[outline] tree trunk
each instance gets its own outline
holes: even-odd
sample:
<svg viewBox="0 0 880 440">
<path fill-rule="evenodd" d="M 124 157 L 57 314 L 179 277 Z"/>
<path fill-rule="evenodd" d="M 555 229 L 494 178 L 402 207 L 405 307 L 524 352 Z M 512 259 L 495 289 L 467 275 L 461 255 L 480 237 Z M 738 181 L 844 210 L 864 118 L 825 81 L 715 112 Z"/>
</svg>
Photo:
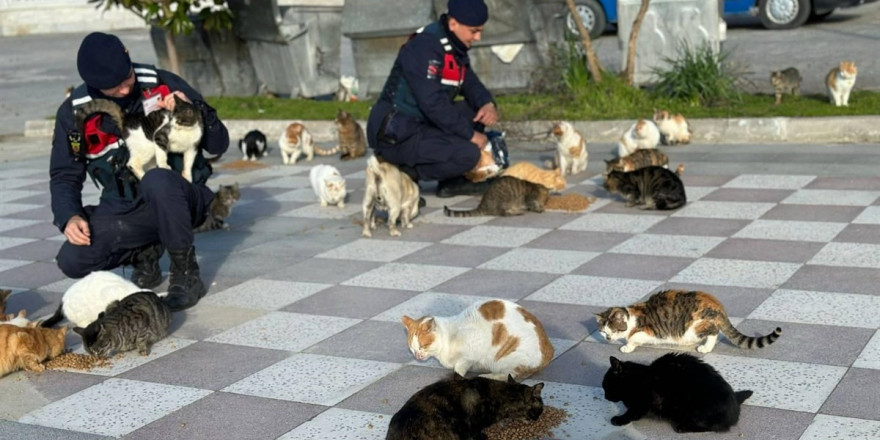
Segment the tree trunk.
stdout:
<svg viewBox="0 0 880 440">
<path fill-rule="evenodd" d="M 168 54 L 169 67 L 169 71 L 181 77 L 181 74 L 179 62 L 179 58 L 175 41 L 174 36 L 170 30 L 166 29 L 164 32 L 165 36 L 166 49 Z"/>
<path fill-rule="evenodd" d="M 565 0 L 572 16 L 577 26 L 582 43 L 585 49 L 589 70 L 594 82 L 598 84 L 602 82 L 602 67 L 598 59 L 592 46 L 591 39 L 588 32 L 584 26 L 580 16 L 577 11 L 573 0 Z"/>
<path fill-rule="evenodd" d="M 632 27 L 628 44 L 627 61 L 623 75 L 627 85 L 632 86 L 634 83 L 634 74 L 636 55 L 636 45 L 641 26 L 650 4 L 650 0 L 642 0 L 641 5 Z"/>
</svg>

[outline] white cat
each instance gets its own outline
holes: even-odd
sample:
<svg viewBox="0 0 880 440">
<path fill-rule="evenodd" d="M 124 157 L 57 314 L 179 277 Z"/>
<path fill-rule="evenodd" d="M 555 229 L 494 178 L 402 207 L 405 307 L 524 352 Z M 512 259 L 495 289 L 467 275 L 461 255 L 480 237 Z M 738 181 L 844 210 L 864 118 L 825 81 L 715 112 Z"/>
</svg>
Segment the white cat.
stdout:
<svg viewBox="0 0 880 440">
<path fill-rule="evenodd" d="M 330 165 L 320 164 L 313 167 L 310 171 L 309 176 L 312 187 L 323 208 L 329 205 L 336 205 L 340 208 L 344 208 L 344 202 L 346 194 L 345 180 L 337 169 Z"/>
<path fill-rule="evenodd" d="M 651 149 L 656 148 L 660 140 L 660 133 L 658 127 L 653 122 L 642 119 L 638 119 L 638 121 L 628 130 L 624 133 L 620 139 L 618 153 L 619 158 L 625 157 L 639 149 Z"/>
<path fill-rule="evenodd" d="M 99 314 L 105 311 L 106 307 L 113 301 L 120 300 L 133 293 L 146 290 L 139 287 L 132 282 L 112 272 L 106 271 L 96 271 L 79 280 L 69 287 L 62 297 L 62 301 L 54 315 L 43 322 L 42 326 L 51 327 L 65 317 L 75 326 L 84 328 L 97 319 Z"/>
<path fill-rule="evenodd" d="M 305 154 L 307 162 L 313 160 L 314 154 L 314 143 L 311 134 L 301 122 L 292 122 L 286 129 L 279 138 L 279 147 L 284 164 L 295 164 L 301 154 Z"/>
<path fill-rule="evenodd" d="M 518 382 L 542 369 L 553 359 L 554 349 L 547 336 L 542 325 L 533 315 L 517 304 L 506 300 L 494 299 L 488 301 L 475 303 L 457 315 L 449 317 L 426 316 L 418 319 L 403 316 L 402 321 L 407 331 L 408 345 L 415 358 L 421 361 L 434 357 L 445 367 L 462 376 L 471 370 L 489 372 L 481 376 L 504 381 L 510 373 Z"/>
<path fill-rule="evenodd" d="M 26 318 L 27 312 L 23 309 L 16 314 L 11 314 L 1 317 L 6 319 L 0 319 L 0 325 L 12 325 L 20 327 L 35 327 L 40 323 L 36 321 L 31 321 Z"/>
<path fill-rule="evenodd" d="M 653 119 L 657 125 L 661 136 L 661 141 L 666 145 L 689 144 L 691 140 L 691 136 L 692 132 L 688 123 L 684 116 L 680 114 L 671 114 L 665 110 L 656 110 Z"/>
<path fill-rule="evenodd" d="M 588 160 L 588 153 L 584 137 L 574 129 L 569 122 L 562 121 L 555 123 L 551 131 L 551 134 L 555 141 L 557 146 L 556 155 L 556 165 L 560 170 L 561 176 L 572 175 L 582 172 L 587 168 Z"/>
<path fill-rule="evenodd" d="M 831 102 L 836 106 L 848 106 L 849 97 L 855 83 L 857 75 L 857 68 L 854 62 L 850 61 L 842 61 L 838 67 L 831 69 L 826 77 L 826 88 Z"/>
</svg>

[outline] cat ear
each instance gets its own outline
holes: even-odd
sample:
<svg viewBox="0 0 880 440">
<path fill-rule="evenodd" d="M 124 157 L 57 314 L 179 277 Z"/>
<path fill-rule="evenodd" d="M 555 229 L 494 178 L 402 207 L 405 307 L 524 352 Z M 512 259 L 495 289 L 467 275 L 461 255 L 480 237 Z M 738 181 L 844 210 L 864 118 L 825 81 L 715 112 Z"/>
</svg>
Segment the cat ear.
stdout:
<svg viewBox="0 0 880 440">
<path fill-rule="evenodd" d="M 81 336 L 82 336 L 85 330 L 84 328 L 80 327 L 75 327 L 74 326 L 73 331 Z"/>
<path fill-rule="evenodd" d="M 434 331 L 435 327 L 435 321 L 433 317 L 426 319 L 422 326 L 426 326 L 428 331 Z"/>
<path fill-rule="evenodd" d="M 101 319 L 105 316 L 105 312 L 100 312 L 97 318 L 97 319 Z"/>
<path fill-rule="evenodd" d="M 614 371 L 618 371 L 622 370 L 622 364 L 616 357 L 612 356 L 610 358 L 610 363 L 611 367 Z"/>
<path fill-rule="evenodd" d="M 508 374 L 507 382 L 511 384 L 517 384 L 516 380 L 513 378 L 512 374 Z"/>
<path fill-rule="evenodd" d="M 542 391 L 544 386 L 544 382 L 536 384 L 532 388 L 533 396 L 536 397 L 540 397 Z"/>
<path fill-rule="evenodd" d="M 414 323 L 414 320 L 408 316 L 406 315 L 404 315 L 401 320 L 404 326 L 409 327 Z"/>
</svg>

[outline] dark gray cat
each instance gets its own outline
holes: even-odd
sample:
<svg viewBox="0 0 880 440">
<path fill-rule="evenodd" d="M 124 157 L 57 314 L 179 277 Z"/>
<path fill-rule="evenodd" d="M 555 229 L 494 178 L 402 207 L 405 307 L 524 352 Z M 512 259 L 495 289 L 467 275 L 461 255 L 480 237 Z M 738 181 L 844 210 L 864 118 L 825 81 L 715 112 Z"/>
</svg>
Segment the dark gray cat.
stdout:
<svg viewBox="0 0 880 440">
<path fill-rule="evenodd" d="M 452 217 L 493 216 L 508 216 L 521 215 L 528 211 L 540 213 L 544 211 L 544 207 L 549 197 L 549 190 L 544 186 L 509 176 L 502 176 L 491 183 L 484 194 L 478 207 L 472 210 L 457 211 L 444 206 L 444 215 Z"/>
<path fill-rule="evenodd" d="M 630 172 L 612 171 L 606 175 L 604 186 L 610 193 L 619 193 L 626 199 L 626 206 L 636 206 L 642 209 L 649 209 L 666 210 L 675 209 L 685 205 L 686 201 L 685 189 L 683 183 L 677 174 L 665 168 L 657 166 L 650 166 Z"/>
<path fill-rule="evenodd" d="M 240 192 L 238 182 L 233 185 L 221 185 L 218 189 L 211 203 L 209 211 L 205 221 L 193 231 L 196 233 L 228 228 L 228 224 L 224 220 L 230 216 L 232 207 L 240 197 Z"/>
<path fill-rule="evenodd" d="M 74 331 L 82 336 L 84 346 L 87 352 L 96 356 L 107 358 L 119 353 L 137 349 L 141 355 L 148 355 L 153 344 L 166 337 L 171 318 L 171 311 L 153 291 L 140 291 L 127 296 L 121 300 L 115 301 L 108 305 L 105 311 L 99 314 L 98 319 L 84 328 L 75 327 Z"/>
<path fill-rule="evenodd" d="M 443 380 L 427 386 L 415 393 L 391 419 L 387 434 L 386 440 L 432 440 L 487 439 L 482 431 L 497 422 L 506 419 L 527 418 L 534 421 L 540 417 L 544 408 L 541 392 L 545 384 L 541 383 L 531 386 L 519 384 L 509 375 L 507 382 L 480 377 L 467 379 L 455 374 L 452 380 Z"/>
<path fill-rule="evenodd" d="M 802 79 L 797 69 L 793 67 L 788 68 L 780 71 L 772 71 L 770 79 L 775 91 L 775 95 L 776 99 L 775 104 L 778 105 L 781 103 L 783 94 L 790 93 L 795 96 L 800 96 L 800 90 L 799 90 Z"/>
</svg>

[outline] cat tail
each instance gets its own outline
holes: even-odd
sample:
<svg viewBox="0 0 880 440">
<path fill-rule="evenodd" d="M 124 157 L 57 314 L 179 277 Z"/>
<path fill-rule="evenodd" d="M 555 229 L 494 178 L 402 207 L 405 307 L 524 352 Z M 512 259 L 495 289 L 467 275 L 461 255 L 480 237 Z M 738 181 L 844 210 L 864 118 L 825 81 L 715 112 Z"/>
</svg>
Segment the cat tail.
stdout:
<svg viewBox="0 0 880 440">
<path fill-rule="evenodd" d="M 758 348 L 763 348 L 775 342 L 780 337 L 782 330 L 778 327 L 771 333 L 767 335 L 759 337 L 749 337 L 739 332 L 732 324 L 728 318 L 724 316 L 723 321 L 720 326 L 722 331 L 728 339 L 740 348 L 747 348 L 751 349 Z"/>
<path fill-rule="evenodd" d="M 46 328 L 50 328 L 54 326 L 64 318 L 63 310 L 63 301 L 59 306 L 56 311 L 52 316 L 45 320 L 40 323 L 40 326 Z"/>
<path fill-rule="evenodd" d="M 444 205 L 443 211 L 445 216 L 452 217 L 469 217 L 482 216 L 483 214 L 479 207 L 472 210 L 453 210 Z"/>
<path fill-rule="evenodd" d="M 751 390 L 744 390 L 742 391 L 738 391 L 734 393 L 736 399 L 739 404 L 741 404 L 746 400 L 754 394 Z"/>
<path fill-rule="evenodd" d="M 313 145 L 314 153 L 319 156 L 328 156 L 333 155 L 337 153 L 341 150 L 341 146 L 339 145 L 329 149 L 323 149 L 317 145 Z"/>
<path fill-rule="evenodd" d="M 103 99 L 93 99 L 77 109 L 75 113 L 76 121 L 75 121 L 77 129 L 82 133 L 85 121 L 91 116 L 97 113 L 106 113 L 111 117 L 118 128 L 122 131 L 123 125 L 123 113 L 121 107 L 117 104 L 109 100 Z"/>
</svg>

